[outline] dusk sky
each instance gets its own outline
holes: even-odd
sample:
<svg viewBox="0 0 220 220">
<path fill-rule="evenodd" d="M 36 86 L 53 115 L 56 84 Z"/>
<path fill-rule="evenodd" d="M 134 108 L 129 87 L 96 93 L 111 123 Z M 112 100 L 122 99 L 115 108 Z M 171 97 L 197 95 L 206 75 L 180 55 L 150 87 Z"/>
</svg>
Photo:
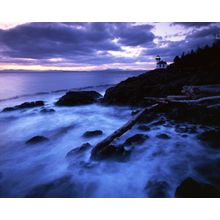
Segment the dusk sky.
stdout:
<svg viewBox="0 0 220 220">
<path fill-rule="evenodd" d="M 158 53 L 166 62 L 171 62 L 175 56 L 208 44 L 212 44 L 216 37 L 220 37 L 220 23 L 194 23 L 192 22 L 184 23 L 108 23 L 70 23 L 0 23 L 0 70 L 7 69 L 46 70 L 92 70 L 115 69 L 152 69 L 156 66 L 154 58 Z"/>
</svg>

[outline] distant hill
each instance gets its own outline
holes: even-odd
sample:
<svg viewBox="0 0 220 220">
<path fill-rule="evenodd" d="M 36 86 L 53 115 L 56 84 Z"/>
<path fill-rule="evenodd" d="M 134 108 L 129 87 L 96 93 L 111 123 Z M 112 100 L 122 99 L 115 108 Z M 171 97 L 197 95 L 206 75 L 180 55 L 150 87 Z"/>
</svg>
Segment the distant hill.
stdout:
<svg viewBox="0 0 220 220">
<path fill-rule="evenodd" d="M 181 93 L 181 90 L 184 85 L 191 85 L 214 84 L 220 84 L 220 60 L 219 56 L 220 52 L 220 41 L 216 41 L 212 47 L 208 47 L 200 48 L 196 51 L 190 51 L 192 53 L 184 54 L 180 57 L 174 57 L 174 63 L 168 66 L 167 69 L 162 70 L 158 69 L 153 70 L 139 76 L 130 78 L 107 90 L 103 100 L 104 103 L 111 104 L 135 105 L 140 104 L 143 102 L 145 96 L 159 96 L 161 97 L 169 95 L 177 95 Z"/>
</svg>

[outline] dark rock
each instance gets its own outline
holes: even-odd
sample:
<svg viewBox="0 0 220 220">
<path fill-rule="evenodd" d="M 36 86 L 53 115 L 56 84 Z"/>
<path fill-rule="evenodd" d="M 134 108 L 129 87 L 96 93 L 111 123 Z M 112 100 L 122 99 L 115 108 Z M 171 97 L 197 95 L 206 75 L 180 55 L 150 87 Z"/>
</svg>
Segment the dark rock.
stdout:
<svg viewBox="0 0 220 220">
<path fill-rule="evenodd" d="M 125 141 L 123 145 L 126 145 L 124 146 L 129 145 L 136 144 L 140 144 L 144 143 L 144 142 L 148 137 L 147 135 L 141 134 L 136 134 L 130 137 Z"/>
<path fill-rule="evenodd" d="M 168 197 L 169 184 L 165 181 L 160 181 L 154 180 L 156 181 L 152 180 L 154 181 L 149 181 L 146 186 L 145 189 L 146 194 L 147 192 L 148 197 L 153 198 L 164 198 Z"/>
<path fill-rule="evenodd" d="M 137 128 L 142 131 L 149 131 L 150 129 L 150 127 L 145 125 L 139 125 Z"/>
<path fill-rule="evenodd" d="M 77 194 L 75 184 L 71 181 L 71 177 L 69 176 L 64 176 L 48 183 L 42 184 L 35 187 L 25 196 L 28 198 L 62 198 L 77 197 Z"/>
<path fill-rule="evenodd" d="M 121 162 L 125 162 L 129 160 L 130 155 L 131 151 L 127 151 L 122 145 L 115 147 L 117 146 L 112 145 L 108 145 L 103 147 L 98 150 L 92 152 L 91 157 L 92 160 L 111 160 Z"/>
<path fill-rule="evenodd" d="M 53 109 L 47 109 L 45 108 L 40 111 L 42 113 L 54 113 L 56 111 Z"/>
<path fill-rule="evenodd" d="M 37 101 L 33 102 L 27 102 L 20 104 L 22 105 L 17 105 L 13 107 L 7 107 L 3 109 L 3 112 L 16 110 L 21 109 L 36 107 L 43 106 L 44 104 L 44 102 L 42 101 Z"/>
<path fill-rule="evenodd" d="M 220 146 L 220 131 L 218 130 L 209 130 L 211 131 L 206 131 L 199 135 L 198 134 L 198 138 L 202 140 L 202 141 L 209 142 L 207 143 L 211 146 L 209 147 L 218 148 L 219 150 Z"/>
<path fill-rule="evenodd" d="M 84 137 L 88 138 L 102 135 L 104 133 L 100 130 L 95 130 L 93 131 L 88 131 L 83 134 L 83 138 Z"/>
<path fill-rule="evenodd" d="M 175 197 L 180 198 L 218 198 L 220 197 L 220 193 L 219 192 L 214 186 L 207 184 L 203 183 L 199 183 L 190 177 L 186 179 L 177 187 L 175 194 Z"/>
<path fill-rule="evenodd" d="M 144 97 L 165 97 L 169 95 L 180 95 L 183 86 L 188 85 L 201 85 L 216 84 L 220 84 L 219 69 L 220 71 L 220 63 L 218 62 L 216 54 L 218 54 L 219 48 L 219 42 L 208 49 L 206 48 L 202 49 L 201 53 L 194 54 L 190 55 L 188 54 L 182 58 L 179 59 L 182 60 L 178 63 L 175 62 L 167 67 L 166 69 L 156 69 L 145 73 L 136 77 L 133 77 L 121 82 L 115 86 L 107 89 L 103 99 L 104 103 L 110 104 L 131 105 L 142 105 L 146 103 Z M 212 59 L 209 59 L 211 55 Z"/>
<path fill-rule="evenodd" d="M 85 143 L 83 144 L 79 147 L 73 149 L 67 153 L 66 157 L 70 157 L 74 155 L 77 155 L 84 152 L 90 148 L 92 147 L 89 143 Z"/>
<path fill-rule="evenodd" d="M 216 109 L 206 108 L 206 106 L 204 105 L 191 105 L 184 103 L 171 103 L 168 105 L 164 105 L 164 106 L 160 108 L 160 112 L 166 114 L 166 117 L 177 122 L 188 122 L 196 124 L 207 125 L 215 125 L 219 126 L 220 124 L 220 108 Z"/>
<path fill-rule="evenodd" d="M 68 92 L 63 96 L 56 102 L 56 105 L 63 106 L 72 106 L 88 104 L 95 103 L 101 96 L 98 92 L 94 91 L 72 91 Z"/>
<path fill-rule="evenodd" d="M 164 139 L 170 139 L 170 136 L 164 133 L 156 135 L 157 138 Z"/>
<path fill-rule="evenodd" d="M 49 139 L 43 136 L 35 136 L 33 137 L 27 141 L 26 140 L 26 144 L 35 144 L 43 142 L 50 140 Z"/>
</svg>

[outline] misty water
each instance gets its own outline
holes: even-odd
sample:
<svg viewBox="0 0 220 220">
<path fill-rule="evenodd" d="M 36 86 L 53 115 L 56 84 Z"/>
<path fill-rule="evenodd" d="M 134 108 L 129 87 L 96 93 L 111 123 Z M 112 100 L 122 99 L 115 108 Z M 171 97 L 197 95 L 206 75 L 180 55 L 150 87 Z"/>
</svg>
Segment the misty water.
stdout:
<svg viewBox="0 0 220 220">
<path fill-rule="evenodd" d="M 184 178 L 191 176 L 204 182 L 209 182 L 195 169 L 208 161 L 216 161 L 218 157 L 215 150 L 209 148 L 199 141 L 195 135 L 209 128 L 198 125 L 186 125 L 188 126 L 197 126 L 198 133 L 187 134 L 181 133 L 176 130 L 176 124 L 172 121 L 167 120 L 162 124 L 156 121 L 145 123 L 150 127 L 149 131 L 139 131 L 136 124 L 132 129 L 116 140 L 116 144 L 122 143 L 129 137 L 135 134 L 146 134 L 150 137 L 142 144 L 131 146 L 132 152 L 128 161 L 121 162 L 113 161 L 90 161 L 91 148 L 84 152 L 75 155 L 70 158 L 66 158 L 66 154 L 71 150 L 80 146 L 84 143 L 88 142 L 93 146 L 128 121 L 131 117 L 132 108 L 128 107 L 105 106 L 98 104 L 70 107 L 58 107 L 53 104 L 65 93 L 65 90 L 60 92 L 22 96 L 15 99 L 7 99 L 0 102 L 0 110 L 7 106 L 12 106 L 27 101 L 43 100 L 46 104 L 45 108 L 52 108 L 56 111 L 52 113 L 45 113 L 39 112 L 43 107 L 0 113 L 0 197 L 25 197 L 37 187 L 62 179 L 65 181 L 57 186 L 58 190 L 52 190 L 45 196 L 55 197 L 151 197 L 151 191 L 146 186 L 153 182 L 167 182 L 166 191 L 166 197 L 173 197 L 176 187 Z M 29 145 L 24 142 L 36 135 L 42 135 L 48 137 L 49 141 L 33 145 Z M 97 129 L 102 130 L 104 135 L 90 138 L 83 137 L 84 132 Z M 98 86 L 97 84 L 92 88 L 103 94 L 107 86 Z M 169 139 L 161 139 L 156 136 L 162 133 L 167 133 L 171 138 Z M 66 187 L 71 191 L 67 196 L 65 191 Z M 39 90 L 30 93 L 40 92 Z M 120 79 L 115 79 L 114 83 Z M 109 84 L 105 82 L 102 84 Z"/>
</svg>

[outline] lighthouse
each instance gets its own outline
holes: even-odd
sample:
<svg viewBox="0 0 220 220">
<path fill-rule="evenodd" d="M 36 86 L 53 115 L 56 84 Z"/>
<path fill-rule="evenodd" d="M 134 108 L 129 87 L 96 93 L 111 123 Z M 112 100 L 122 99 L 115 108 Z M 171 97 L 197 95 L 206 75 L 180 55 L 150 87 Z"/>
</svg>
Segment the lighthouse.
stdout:
<svg viewBox="0 0 220 220">
<path fill-rule="evenodd" d="M 158 54 L 155 58 L 156 62 L 156 69 L 166 69 L 167 67 L 167 62 L 162 60 L 161 59 L 159 55 Z"/>
</svg>

